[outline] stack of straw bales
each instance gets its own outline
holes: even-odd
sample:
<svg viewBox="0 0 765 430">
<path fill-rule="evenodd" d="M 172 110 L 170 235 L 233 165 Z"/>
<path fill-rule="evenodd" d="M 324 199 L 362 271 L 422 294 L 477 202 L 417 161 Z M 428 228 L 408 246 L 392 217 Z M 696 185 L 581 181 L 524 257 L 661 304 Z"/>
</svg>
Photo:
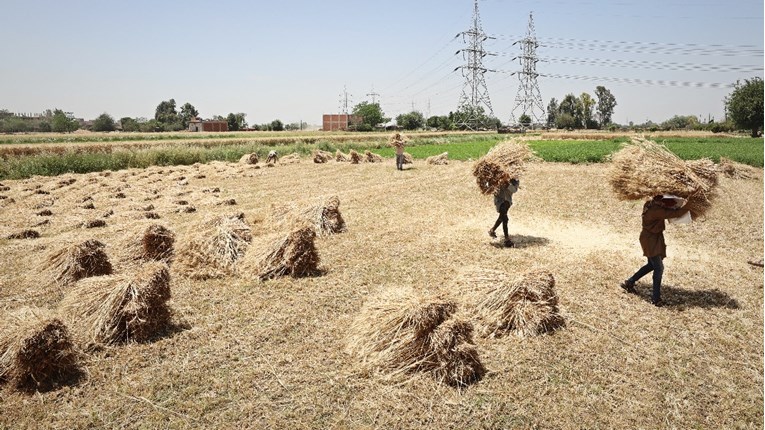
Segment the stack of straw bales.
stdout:
<svg viewBox="0 0 765 430">
<path fill-rule="evenodd" d="M 357 152 L 355 150 L 351 149 L 349 153 L 349 156 L 351 164 L 358 164 L 363 161 L 363 159 L 361 155 Z"/>
<path fill-rule="evenodd" d="M 175 234 L 164 226 L 157 224 L 151 224 L 145 228 L 142 233 L 128 233 L 117 247 L 117 251 L 120 255 L 119 260 L 133 263 L 137 262 L 160 261 L 170 264 L 172 260 L 174 252 Z"/>
<path fill-rule="evenodd" d="M 438 155 L 432 156 L 426 158 L 426 163 L 432 165 L 447 165 L 448 163 L 448 152 L 444 152 Z"/>
<path fill-rule="evenodd" d="M 169 269 L 162 262 L 151 262 L 141 265 L 129 273 L 84 279 L 80 281 L 65 296 L 60 305 L 59 311 L 65 316 L 77 339 L 87 346 L 135 341 L 146 341 L 160 333 L 170 324 L 171 312 L 166 302 L 171 298 Z"/>
<path fill-rule="evenodd" d="M 717 183 L 717 170 L 712 162 L 704 159 L 688 162 L 682 160 L 663 146 L 641 138 L 633 138 L 632 143 L 613 155 L 609 181 L 618 198 L 624 200 L 632 200 L 649 199 L 657 195 L 670 194 L 686 199 L 686 206 L 690 208 L 691 215 L 693 219 L 703 216 L 710 207 Z"/>
<path fill-rule="evenodd" d="M 65 324 L 46 309 L 25 307 L 5 314 L 0 325 L 0 381 L 9 382 L 15 388 L 25 390 L 38 390 L 51 388 L 57 383 L 79 372 L 78 360 L 80 355 Z"/>
<path fill-rule="evenodd" d="M 350 159 L 348 155 L 343 154 L 338 148 L 335 155 L 336 162 L 346 162 L 350 161 Z"/>
<path fill-rule="evenodd" d="M 300 155 L 296 153 L 292 153 L 285 156 L 279 161 L 284 164 L 288 164 L 299 163 L 301 160 Z"/>
<path fill-rule="evenodd" d="M 720 157 L 718 169 L 724 176 L 734 179 L 752 179 L 757 177 L 757 169 L 748 165 L 736 162 L 730 159 L 724 157 Z"/>
<path fill-rule="evenodd" d="M 328 152 L 321 150 L 316 150 L 314 153 L 313 161 L 318 164 L 325 163 L 332 159 L 332 154 Z"/>
<path fill-rule="evenodd" d="M 244 164 L 249 164 L 256 165 L 259 161 L 259 159 L 257 153 L 251 153 L 249 154 L 245 154 L 240 158 L 239 163 Z"/>
<path fill-rule="evenodd" d="M 455 386 L 465 386 L 481 378 L 486 371 L 472 342 L 473 327 L 471 323 L 452 316 L 458 307 L 455 302 L 436 297 L 425 297 L 410 289 L 392 289 L 368 301 L 350 327 L 347 352 L 359 358 L 365 368 L 381 371 L 393 376 L 410 375 L 416 372 L 427 372 L 440 382 Z"/>
<path fill-rule="evenodd" d="M 300 277 L 311 276 L 317 274 L 320 260 L 315 244 L 316 233 L 313 226 L 297 224 L 289 234 L 285 235 L 280 234 L 277 238 L 270 238 L 270 245 L 259 248 L 257 252 L 249 251 L 242 265 L 242 271 L 252 275 L 262 281 L 284 276 Z"/>
<path fill-rule="evenodd" d="M 190 239 L 179 248 L 172 268 L 182 276 L 194 279 L 203 279 L 218 278 L 234 273 L 237 260 L 244 254 L 252 239 L 250 226 L 245 222 L 243 214 L 229 216 L 220 216 L 208 219 L 195 231 Z"/>
<path fill-rule="evenodd" d="M 365 150 L 365 158 L 366 162 L 372 163 L 376 163 L 383 162 L 383 158 L 379 155 L 367 150 L 366 152 Z"/>
<path fill-rule="evenodd" d="M 105 246 L 102 242 L 91 239 L 83 242 L 66 245 L 46 256 L 42 266 L 42 273 L 47 280 L 46 284 L 56 284 L 62 286 L 68 285 L 84 278 L 96 276 L 108 275 L 112 273 L 112 266 L 107 255 L 104 250 Z"/>
<path fill-rule="evenodd" d="M 283 226 L 287 225 L 291 226 L 301 223 L 313 226 L 317 234 L 321 236 L 344 232 L 346 231 L 346 224 L 339 210 L 340 201 L 338 196 L 332 196 L 327 198 L 323 198 L 316 204 L 301 210 L 294 203 L 272 206 L 270 218 L 272 223 L 276 225 Z"/>
<path fill-rule="evenodd" d="M 468 312 L 475 315 L 478 325 L 478 331 L 483 336 L 500 337 L 508 332 L 520 337 L 535 336 L 556 330 L 565 324 L 558 307 L 558 298 L 555 288 L 554 276 L 546 270 L 534 270 L 523 273 L 513 279 L 506 272 L 479 268 L 470 268 L 462 271 L 454 282 L 452 293 L 462 301 Z"/>
<path fill-rule="evenodd" d="M 525 144 L 513 141 L 508 141 L 497 145 L 488 152 L 487 154 L 477 161 L 473 168 L 473 174 L 482 193 L 486 195 L 493 194 L 499 189 L 505 186 L 513 179 L 519 179 L 520 175 L 525 171 L 525 163 L 533 154 L 529 147 Z"/>
<path fill-rule="evenodd" d="M 403 164 L 413 164 L 413 159 L 412 155 L 406 152 L 404 152 L 403 155 Z"/>
</svg>

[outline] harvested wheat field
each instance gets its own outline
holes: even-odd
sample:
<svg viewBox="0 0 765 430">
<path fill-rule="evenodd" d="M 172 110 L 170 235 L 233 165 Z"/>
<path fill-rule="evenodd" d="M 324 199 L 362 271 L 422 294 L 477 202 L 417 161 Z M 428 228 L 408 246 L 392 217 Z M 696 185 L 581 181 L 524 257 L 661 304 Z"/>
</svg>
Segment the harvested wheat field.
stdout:
<svg viewBox="0 0 765 430">
<path fill-rule="evenodd" d="M 413 170 L 396 171 L 390 158 L 380 163 L 314 163 L 309 159 L 258 170 L 255 165 L 223 162 L 66 176 L 77 181 L 57 189 L 61 177 L 3 181 L 9 201 L 0 207 L 0 238 L 47 220 L 34 240 L 0 239 L 0 312 L 41 305 L 55 310 L 76 285 L 46 282 L 45 258 L 70 244 L 99 241 L 111 262 L 123 262 L 119 247 L 138 238 L 155 221 L 174 234 L 170 281 L 172 318 L 155 337 L 138 342 L 108 344 L 87 353 L 80 382 L 31 396 L 7 383 L 0 385 L 0 428 L 558 428 L 759 428 L 763 421 L 763 269 L 747 262 L 763 258 L 763 179 L 759 168 L 755 180 L 720 176 L 714 203 L 698 222 L 668 226 L 662 309 L 650 305 L 650 276 L 637 283 L 638 295 L 624 294 L 618 285 L 645 262 L 638 242 L 642 201 L 618 201 L 608 181 L 609 165 L 528 164 L 511 210 L 509 228 L 517 248 L 505 248 L 486 234 L 497 216 L 491 196 L 482 195 L 472 174 L 473 162 L 454 161 L 435 166 L 416 159 Z M 412 372 L 400 379 L 369 371 L 357 354 L 349 353 L 348 339 L 364 334 L 352 331 L 367 303 L 393 289 L 407 288 L 432 298 L 470 277 L 459 277 L 465 267 L 494 272 L 511 281 L 543 269 L 554 279 L 555 311 L 565 324 L 529 335 L 484 336 L 471 308 L 458 299 L 453 314 L 429 341 L 446 352 L 468 345 L 480 361 L 480 378 L 464 378 L 466 366 L 447 368 L 444 374 Z M 177 275 L 188 241 L 212 238 L 204 221 L 232 214 L 232 207 L 221 203 L 234 198 L 252 237 L 241 258 L 246 262 L 268 251 L 269 237 L 285 237 L 290 231 L 270 221 L 272 207 L 289 203 L 306 209 L 325 196 L 338 196 L 346 229 L 342 234 L 316 235 L 309 250 L 319 257 L 321 271 L 310 276 L 284 276 L 262 281 L 234 269 L 206 281 Z M 79 283 L 96 284 L 137 275 L 135 264 L 115 264 L 113 274 L 88 277 Z M 464 285 L 474 304 L 489 300 L 478 286 Z M 103 228 L 81 229 L 84 220 L 107 218 Z M 178 212 L 181 199 L 196 208 L 196 212 Z M 158 215 L 159 221 L 146 220 L 146 210 Z"/>
</svg>

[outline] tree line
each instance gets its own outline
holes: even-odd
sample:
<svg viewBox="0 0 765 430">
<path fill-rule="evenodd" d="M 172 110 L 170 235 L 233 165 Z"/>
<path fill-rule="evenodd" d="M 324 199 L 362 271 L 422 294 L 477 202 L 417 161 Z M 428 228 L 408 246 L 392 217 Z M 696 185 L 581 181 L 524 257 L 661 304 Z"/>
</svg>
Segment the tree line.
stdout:
<svg viewBox="0 0 765 430">
<path fill-rule="evenodd" d="M 708 130 L 714 132 L 728 132 L 738 130 L 747 130 L 753 138 L 761 134 L 763 126 L 763 78 L 755 77 L 735 84 L 733 91 L 724 99 L 726 118 L 721 123 L 710 119 L 705 123 L 696 117 L 677 115 L 661 123 L 648 122 L 641 124 L 618 125 L 611 120 L 617 103 L 615 96 L 604 86 L 596 86 L 593 96 L 585 92 L 577 96 L 572 93 L 567 94 L 559 101 L 553 97 L 547 105 L 545 127 L 567 129 L 615 129 L 626 128 L 652 131 L 661 130 L 684 129 Z M 93 119 L 90 129 L 94 131 L 108 132 L 120 129 L 127 132 L 149 132 L 178 131 L 188 129 L 190 122 L 199 116 L 199 111 L 188 101 L 178 109 L 175 99 L 171 99 L 158 103 L 152 119 L 124 117 L 117 121 L 106 112 Z M 446 115 L 425 117 L 421 112 L 415 110 L 395 116 L 397 127 L 407 130 L 423 129 L 454 130 L 470 128 L 497 129 L 502 125 L 500 120 L 486 114 L 482 108 L 473 109 L 464 106 Z M 4 109 L 0 110 L 0 133 L 29 132 L 72 132 L 84 125 L 72 115 L 58 108 L 46 110 L 42 115 L 32 117 L 17 115 Z M 250 130 L 272 131 L 299 130 L 303 128 L 303 122 L 284 124 L 279 118 L 267 123 L 249 125 L 246 120 L 246 113 L 231 113 L 226 116 L 214 115 L 212 120 L 226 121 L 229 131 Z M 382 110 L 379 103 L 362 102 L 353 107 L 352 113 L 361 118 L 361 122 L 350 127 L 356 131 L 374 131 L 391 120 Z M 519 116 L 519 124 L 531 127 L 532 120 L 527 114 Z"/>
</svg>

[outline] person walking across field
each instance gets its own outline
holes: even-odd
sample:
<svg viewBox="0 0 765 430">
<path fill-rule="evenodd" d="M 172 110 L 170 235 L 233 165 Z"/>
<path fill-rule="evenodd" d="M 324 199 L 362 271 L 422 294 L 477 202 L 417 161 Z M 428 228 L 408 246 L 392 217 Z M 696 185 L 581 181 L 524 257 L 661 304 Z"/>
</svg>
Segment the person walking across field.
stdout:
<svg viewBox="0 0 765 430">
<path fill-rule="evenodd" d="M 661 285 L 664 269 L 663 260 L 666 256 L 666 246 L 663 233 L 666 219 L 682 217 L 690 210 L 686 207 L 677 208 L 677 201 L 672 198 L 666 198 L 662 195 L 658 195 L 644 204 L 642 214 L 642 229 L 639 238 L 643 254 L 647 259 L 647 263 L 621 284 L 621 288 L 630 293 L 636 294 L 635 283 L 641 278 L 653 271 L 653 287 L 651 301 L 655 306 L 662 306 L 661 293 Z"/>
<path fill-rule="evenodd" d="M 404 137 L 399 133 L 397 132 L 393 134 L 390 140 L 389 145 L 394 147 L 396 151 L 396 166 L 397 170 L 403 170 L 404 158 L 404 146 L 406 141 Z"/>
<path fill-rule="evenodd" d="M 508 212 L 513 203 L 512 198 L 513 194 L 519 190 L 519 180 L 515 179 L 512 179 L 505 185 L 499 188 L 494 194 L 494 203 L 499 215 L 493 227 L 488 231 L 489 237 L 496 238 L 496 230 L 501 223 L 504 235 L 504 245 L 507 247 L 513 247 L 514 245 L 508 234 Z"/>
</svg>

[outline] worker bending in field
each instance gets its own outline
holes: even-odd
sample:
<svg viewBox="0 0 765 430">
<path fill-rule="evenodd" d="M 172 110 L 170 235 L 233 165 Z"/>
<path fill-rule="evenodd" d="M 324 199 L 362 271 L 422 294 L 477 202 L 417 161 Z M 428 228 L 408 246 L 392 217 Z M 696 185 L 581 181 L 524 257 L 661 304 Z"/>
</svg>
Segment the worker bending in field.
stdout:
<svg viewBox="0 0 765 430">
<path fill-rule="evenodd" d="M 404 146 L 406 141 L 404 137 L 399 133 L 397 132 L 393 134 L 390 140 L 389 145 L 394 147 L 396 151 L 396 166 L 397 170 L 403 170 L 404 158 Z"/>
<path fill-rule="evenodd" d="M 665 219 L 676 218 L 684 215 L 690 210 L 686 207 L 678 209 L 676 200 L 672 198 L 666 198 L 662 195 L 658 195 L 644 204 L 642 214 L 642 229 L 639 238 L 643 254 L 647 259 L 647 264 L 642 267 L 633 275 L 622 283 L 621 288 L 630 293 L 637 293 L 634 287 L 636 282 L 648 273 L 653 272 L 653 286 L 651 302 L 657 306 L 662 306 L 661 293 L 661 285 L 664 268 L 663 260 L 666 256 L 666 246 L 663 233 L 665 229 Z"/>
<path fill-rule="evenodd" d="M 278 159 L 277 153 L 275 150 L 271 150 L 268 154 L 267 158 L 266 163 L 276 163 Z"/>
<path fill-rule="evenodd" d="M 506 185 L 500 187 L 494 194 L 494 203 L 499 215 L 493 227 L 487 233 L 493 238 L 497 238 L 495 230 L 502 224 L 504 236 L 504 245 L 507 247 L 513 247 L 514 245 L 508 234 L 508 213 L 509 209 L 512 205 L 512 197 L 514 193 L 518 191 L 519 185 L 519 180 L 515 179 L 511 179 Z"/>
</svg>

